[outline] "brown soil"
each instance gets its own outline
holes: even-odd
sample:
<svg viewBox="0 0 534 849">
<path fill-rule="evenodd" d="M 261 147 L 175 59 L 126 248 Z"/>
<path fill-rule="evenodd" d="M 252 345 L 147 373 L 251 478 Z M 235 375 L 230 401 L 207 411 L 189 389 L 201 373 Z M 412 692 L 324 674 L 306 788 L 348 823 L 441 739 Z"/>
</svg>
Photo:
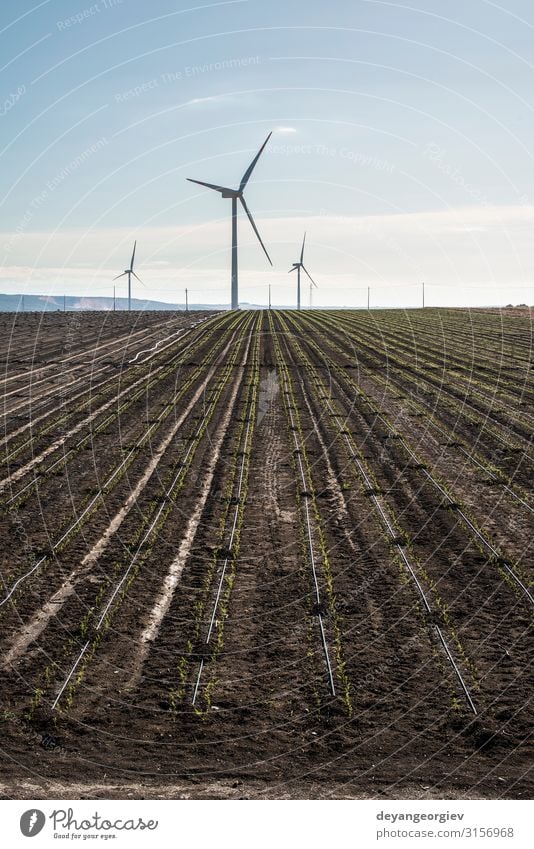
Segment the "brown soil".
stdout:
<svg viewBox="0 0 534 849">
<path fill-rule="evenodd" d="M 531 329 L 524 310 L 499 311 L 436 310 L 371 313 L 104 314 L 3 317 L 3 446 L 1 472 L 0 522 L 5 548 L 0 563 L 1 797 L 9 798 L 531 798 L 531 566 L 532 516 L 529 413 L 523 402 L 532 393 Z M 500 441 L 507 432 L 515 445 L 510 450 Z M 489 402 L 501 390 L 507 404 Z M 40 464 L 32 459 L 53 447 Z M 476 709 L 469 706 L 458 673 Z M 333 694 L 325 661 L 331 662 Z"/>
</svg>

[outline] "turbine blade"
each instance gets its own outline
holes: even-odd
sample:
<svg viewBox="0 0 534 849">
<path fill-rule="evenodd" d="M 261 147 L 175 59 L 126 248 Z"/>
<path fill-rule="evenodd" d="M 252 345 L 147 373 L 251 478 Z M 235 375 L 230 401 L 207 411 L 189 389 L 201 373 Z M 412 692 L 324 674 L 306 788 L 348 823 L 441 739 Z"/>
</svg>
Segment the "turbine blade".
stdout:
<svg viewBox="0 0 534 849">
<path fill-rule="evenodd" d="M 252 216 L 249 210 L 243 197 L 240 198 L 241 203 L 247 215 L 253 229 L 260 243 L 269 262 L 272 267 L 272 262 L 258 231 Z"/>
<path fill-rule="evenodd" d="M 129 272 L 124 272 L 116 276 L 113 280 L 116 280 L 126 275 Z"/>
<path fill-rule="evenodd" d="M 224 187 L 218 185 L 205 182 L 197 180 L 190 178 L 185 178 L 189 181 L 202 186 L 212 189 L 221 193 L 225 191 L 231 191 Z"/>
<path fill-rule="evenodd" d="M 302 267 L 303 269 L 306 274 L 312 283 L 315 287 L 316 288 L 318 288 L 317 284 L 315 282 L 310 275 L 307 270 L 303 265 Z"/>
<path fill-rule="evenodd" d="M 136 241 L 134 241 L 134 244 L 132 256 L 130 265 L 130 269 L 133 269 L 134 261 L 135 257 L 136 245 Z"/>
<path fill-rule="evenodd" d="M 306 237 L 306 233 L 305 231 L 302 246 L 301 254 L 300 258 L 300 262 L 303 263 L 304 250 Z"/>
<path fill-rule="evenodd" d="M 239 189 L 242 193 L 253 171 L 260 156 L 268 142 L 273 132 L 270 132 L 267 137 L 265 141 L 258 152 L 245 172 L 242 178 Z"/>
<path fill-rule="evenodd" d="M 136 279 L 146 288 L 145 284 L 143 282 L 133 270 L 131 272 Z"/>
<path fill-rule="evenodd" d="M 288 273 L 290 273 L 298 269 L 294 266 L 294 267 L 290 269 Z"/>
</svg>

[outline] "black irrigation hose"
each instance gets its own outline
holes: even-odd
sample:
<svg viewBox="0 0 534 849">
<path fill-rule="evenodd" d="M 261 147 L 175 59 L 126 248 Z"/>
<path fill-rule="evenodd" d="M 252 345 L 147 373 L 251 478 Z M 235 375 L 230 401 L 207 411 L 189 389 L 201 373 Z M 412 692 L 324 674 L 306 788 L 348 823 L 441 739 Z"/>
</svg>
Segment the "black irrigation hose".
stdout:
<svg viewBox="0 0 534 849">
<path fill-rule="evenodd" d="M 347 433 L 339 432 L 345 442 L 350 458 L 356 466 L 368 490 L 371 494 L 371 500 L 375 506 L 384 526 L 393 543 L 395 548 L 405 565 L 420 596 L 427 615 L 433 617 L 433 612 L 425 593 L 418 579 L 414 569 L 402 545 L 397 539 L 398 535 L 392 522 L 389 517 L 387 508 L 382 504 L 380 498 L 374 491 L 375 487 L 366 470 L 356 454 L 352 445 L 352 441 Z M 434 625 L 447 658 L 454 671 L 471 710 L 476 716 L 477 710 L 463 677 L 448 647 L 438 626 Z M 306 357 L 299 344 L 295 343 L 303 362 L 311 366 L 311 361 Z M 335 412 L 325 396 L 325 404 L 331 414 Z"/>
</svg>

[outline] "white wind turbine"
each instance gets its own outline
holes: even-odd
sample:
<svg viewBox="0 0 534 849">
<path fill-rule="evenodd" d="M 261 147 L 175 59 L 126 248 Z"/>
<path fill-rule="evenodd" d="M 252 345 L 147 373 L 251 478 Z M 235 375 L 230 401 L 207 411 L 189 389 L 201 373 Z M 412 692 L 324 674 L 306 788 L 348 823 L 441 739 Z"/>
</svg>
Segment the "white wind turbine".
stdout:
<svg viewBox="0 0 534 849">
<path fill-rule="evenodd" d="M 310 290 L 310 306 L 311 304 L 311 300 L 312 286 L 318 289 L 317 285 L 307 270 L 303 263 L 304 251 L 306 236 L 305 232 L 304 235 L 300 258 L 300 262 L 293 263 L 293 267 L 287 272 L 290 273 L 297 270 L 297 310 L 301 310 L 301 282 L 300 278 L 301 270 L 302 269 L 311 281 Z"/>
<path fill-rule="evenodd" d="M 189 178 L 189 181 L 219 192 L 223 198 L 230 198 L 232 202 L 232 253 L 231 276 L 231 309 L 238 309 L 239 304 L 238 287 L 238 262 L 237 239 L 237 204 L 239 200 L 271 266 L 272 262 L 258 231 L 253 218 L 248 208 L 243 195 L 244 190 L 256 165 L 258 160 L 272 134 L 270 132 L 265 141 L 245 172 L 237 189 L 233 189 Z"/>
<path fill-rule="evenodd" d="M 134 243 L 133 251 L 129 268 L 125 270 L 120 274 L 112 280 L 116 280 L 124 276 L 128 276 L 128 311 L 131 311 L 131 278 L 132 274 L 142 285 L 144 285 L 134 270 L 134 264 L 136 248 L 136 240 Z"/>
</svg>

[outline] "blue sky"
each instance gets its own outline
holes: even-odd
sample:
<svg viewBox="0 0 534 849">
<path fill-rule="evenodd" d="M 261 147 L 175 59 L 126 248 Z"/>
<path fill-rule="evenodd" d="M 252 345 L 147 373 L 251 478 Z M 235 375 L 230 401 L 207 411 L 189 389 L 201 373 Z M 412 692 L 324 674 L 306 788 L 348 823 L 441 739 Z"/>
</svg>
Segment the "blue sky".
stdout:
<svg viewBox="0 0 534 849">
<path fill-rule="evenodd" d="M 229 285 L 229 201 L 185 181 L 186 176 L 233 185 L 271 129 L 274 133 L 247 189 L 247 200 L 275 264 L 271 270 L 245 218 L 240 219 L 240 294 L 243 301 L 265 302 L 270 282 L 275 302 L 290 304 L 296 295 L 287 271 L 298 255 L 303 231 L 308 230 L 307 265 L 320 286 L 313 299 L 317 305 L 362 305 L 369 285 L 375 304 L 417 304 L 420 281 L 425 280 L 430 301 L 439 304 L 534 302 L 534 179 L 533 156 L 534 10 L 528 2 L 493 3 L 482 0 L 407 3 L 366 1 L 177 3 L 170 0 L 52 0 L 37 2 L 20 1 L 0 7 L 1 72 L 0 113 L 0 270 L 2 291 L 110 295 L 112 276 L 124 268 L 134 239 L 138 239 L 138 270 L 148 287 L 137 294 L 178 301 L 187 285 L 194 301 L 227 302 Z"/>
</svg>

